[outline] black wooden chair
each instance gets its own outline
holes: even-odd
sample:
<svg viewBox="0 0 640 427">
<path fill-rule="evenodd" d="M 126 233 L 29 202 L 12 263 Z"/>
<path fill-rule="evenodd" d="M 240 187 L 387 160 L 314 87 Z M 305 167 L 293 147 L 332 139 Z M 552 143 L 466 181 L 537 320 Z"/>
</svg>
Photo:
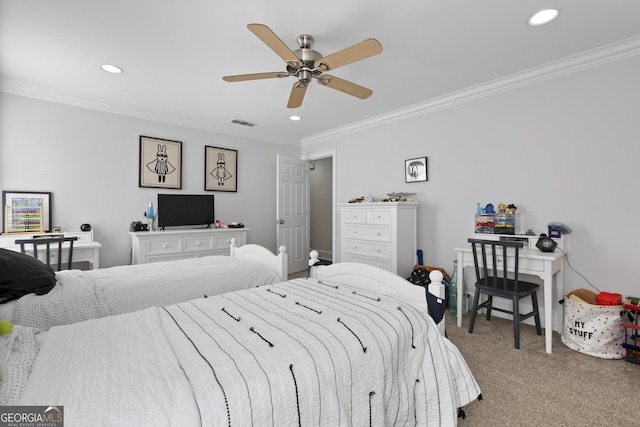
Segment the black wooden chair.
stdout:
<svg viewBox="0 0 640 427">
<path fill-rule="evenodd" d="M 476 316 L 479 310 L 486 308 L 486 319 L 490 321 L 492 309 L 513 315 L 515 346 L 516 350 L 520 348 L 520 322 L 534 316 L 537 335 L 541 335 L 540 319 L 536 291 L 540 288 L 538 284 L 519 280 L 519 251 L 523 246 L 523 242 L 487 240 L 470 238 L 467 242 L 471 243 L 474 260 L 476 277 L 475 292 L 470 318 L 469 333 L 473 332 Z M 533 308 L 531 312 L 526 314 L 520 314 L 519 300 L 531 296 Z M 493 306 L 493 297 L 505 298 L 512 301 L 512 311 Z M 507 249 L 512 249 L 515 253 L 511 254 L 514 258 L 514 266 L 507 271 Z M 487 301 L 479 303 L 481 294 L 487 295 Z M 508 272 L 513 277 L 509 278 Z M 486 257 L 490 258 L 488 263 Z"/>
<path fill-rule="evenodd" d="M 26 239 L 16 240 L 14 244 L 19 244 L 22 253 L 25 254 L 27 249 L 31 245 L 34 258 L 38 258 L 38 246 L 46 246 L 46 254 L 44 262 L 51 268 L 51 260 L 52 246 L 54 253 L 54 257 L 57 258 L 57 271 L 63 270 L 62 259 L 63 261 L 63 243 L 68 242 L 69 246 L 64 248 L 67 252 L 68 256 L 65 269 L 72 269 L 72 264 L 73 250 L 74 242 L 78 240 L 78 236 L 72 237 L 45 237 L 35 237 L 31 239 Z"/>
</svg>

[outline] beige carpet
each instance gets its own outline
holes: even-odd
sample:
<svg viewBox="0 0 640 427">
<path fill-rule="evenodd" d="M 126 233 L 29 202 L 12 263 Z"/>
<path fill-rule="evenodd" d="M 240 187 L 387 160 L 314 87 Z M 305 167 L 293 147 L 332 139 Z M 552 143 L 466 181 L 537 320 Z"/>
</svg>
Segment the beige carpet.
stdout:
<svg viewBox="0 0 640 427">
<path fill-rule="evenodd" d="M 457 328 L 454 317 L 447 315 L 447 335 L 463 354 L 482 390 L 483 400 L 473 402 L 465 407 L 466 419 L 459 420 L 459 426 L 640 426 L 640 365 L 620 360 L 608 360 L 581 354 L 570 349 L 563 344 L 558 333 L 553 334 L 553 354 L 546 354 L 544 335 L 536 336 L 534 326 L 523 325 L 521 331 L 521 348 L 517 351 L 513 346 L 513 326 L 510 320 L 494 318 L 488 323 L 484 317 L 477 317 L 473 334 L 468 334 L 468 318 L 464 319 L 462 328 Z"/>
</svg>

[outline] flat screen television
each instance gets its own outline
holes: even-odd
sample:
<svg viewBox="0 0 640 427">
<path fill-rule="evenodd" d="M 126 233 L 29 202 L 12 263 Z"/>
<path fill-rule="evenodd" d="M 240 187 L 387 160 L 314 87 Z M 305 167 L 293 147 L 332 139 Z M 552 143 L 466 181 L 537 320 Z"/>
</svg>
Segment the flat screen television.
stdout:
<svg viewBox="0 0 640 427">
<path fill-rule="evenodd" d="M 158 228 L 173 226 L 206 225 L 208 227 L 215 222 L 214 209 L 214 195 L 174 194 L 158 194 L 158 201 L 157 205 L 158 215 Z"/>
</svg>

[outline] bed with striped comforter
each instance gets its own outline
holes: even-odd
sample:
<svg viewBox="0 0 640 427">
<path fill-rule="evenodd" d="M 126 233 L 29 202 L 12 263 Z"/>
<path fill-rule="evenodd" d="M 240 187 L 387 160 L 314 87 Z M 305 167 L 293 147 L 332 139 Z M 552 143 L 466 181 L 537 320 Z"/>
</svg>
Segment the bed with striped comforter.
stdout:
<svg viewBox="0 0 640 427">
<path fill-rule="evenodd" d="M 420 425 L 451 426 L 457 423 L 457 409 L 476 399 L 481 390 L 456 347 L 441 335 L 421 305 L 399 297 L 341 283 L 308 279 L 295 280 L 167 306 L 52 328 L 47 334 L 19 405 L 63 405 L 66 425 L 287 426 L 393 426 Z"/>
</svg>

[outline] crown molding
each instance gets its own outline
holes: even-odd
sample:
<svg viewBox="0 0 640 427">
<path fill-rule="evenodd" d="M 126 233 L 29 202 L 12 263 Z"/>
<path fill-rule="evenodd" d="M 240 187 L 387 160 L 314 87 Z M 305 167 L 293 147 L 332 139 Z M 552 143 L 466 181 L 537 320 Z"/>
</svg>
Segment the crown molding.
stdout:
<svg viewBox="0 0 640 427">
<path fill-rule="evenodd" d="M 84 94 L 4 79 L 0 80 L 0 91 L 13 94 L 131 117 L 209 131 L 234 136 L 281 144 L 297 146 L 311 144 L 381 126 L 457 105 L 536 83 L 634 56 L 640 54 L 640 36 L 628 39 L 505 76 L 387 113 L 297 140 L 267 134 L 254 129 L 232 129 L 218 124 L 214 124 L 203 118 L 186 117 L 155 110 L 145 109 L 135 105 L 118 102 L 108 99 L 88 96 Z"/>
<path fill-rule="evenodd" d="M 301 140 L 302 145 L 312 144 L 337 137 L 354 133 L 410 118 L 496 94 L 576 72 L 608 63 L 617 61 L 640 54 L 640 37 L 634 37 L 625 40 L 587 51 L 539 66 L 508 75 L 419 103 L 365 120 L 308 137 Z"/>
<path fill-rule="evenodd" d="M 91 96 L 80 93 L 42 86 L 34 85 L 20 81 L 1 79 L 0 84 L 0 92 L 28 97 L 89 109 L 130 117 L 208 131 L 267 142 L 299 146 L 301 141 L 294 139 L 288 139 L 247 128 L 229 128 L 225 126 L 212 123 L 203 118 L 182 116 L 161 111 L 142 108 L 136 105 L 119 102 L 114 100 Z"/>
</svg>

